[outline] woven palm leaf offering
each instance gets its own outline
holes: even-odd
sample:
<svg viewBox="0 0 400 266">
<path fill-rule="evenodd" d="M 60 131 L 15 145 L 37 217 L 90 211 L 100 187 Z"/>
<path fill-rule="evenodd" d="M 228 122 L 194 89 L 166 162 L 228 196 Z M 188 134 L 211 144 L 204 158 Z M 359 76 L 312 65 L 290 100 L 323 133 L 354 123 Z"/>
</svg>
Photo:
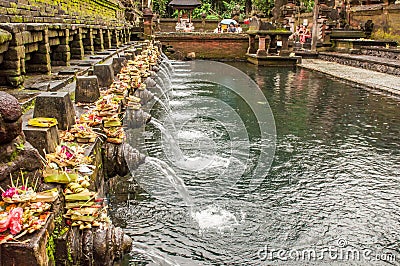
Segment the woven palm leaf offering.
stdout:
<svg viewBox="0 0 400 266">
<path fill-rule="evenodd" d="M 0 201 L 0 244 L 11 240 L 15 240 L 28 233 L 32 233 L 42 228 L 50 215 L 51 204 L 49 203 L 55 201 L 58 197 L 58 190 L 35 192 L 39 178 L 37 178 L 34 186 L 29 183 L 29 177 L 25 178 L 21 171 L 21 174 L 15 182 L 11 176 L 11 186 L 7 190 L 1 189 L 3 192 L 1 196 L 3 201 Z"/>
<path fill-rule="evenodd" d="M 68 131 L 73 134 L 74 134 L 75 140 L 80 143 L 91 143 L 95 142 L 97 135 L 89 125 L 84 123 L 82 124 L 76 124 Z"/>
<path fill-rule="evenodd" d="M 94 112 L 97 116 L 104 117 L 112 116 L 117 113 L 119 113 L 119 105 L 113 101 L 113 99 L 114 95 L 112 94 L 108 95 L 106 95 L 104 96 L 96 102 L 96 106 L 94 110 Z"/>
<path fill-rule="evenodd" d="M 16 182 L 14 184 L 13 178 L 10 173 L 10 178 L 11 186 L 6 190 L 5 191 L 2 187 L 1 189 L 3 193 L 2 194 L 2 198 L 4 202 L 9 203 L 18 203 L 30 201 L 34 199 L 36 199 L 36 193 L 33 188 L 28 186 L 29 178 L 30 177 L 24 178 L 24 176 L 22 172 L 20 178 L 19 176 Z M 19 181 L 21 176 L 21 184 Z"/>
<path fill-rule="evenodd" d="M 100 125 L 102 122 L 103 117 L 96 115 L 96 113 L 90 112 L 89 113 L 85 113 L 80 116 L 77 123 L 86 124 L 91 127 L 94 127 Z"/>
<path fill-rule="evenodd" d="M 118 115 L 114 115 L 114 116 L 108 118 L 104 118 L 103 121 L 103 126 L 106 128 L 114 127 L 118 127 L 122 126 L 122 123 Z"/>
<path fill-rule="evenodd" d="M 104 203 L 103 199 L 94 199 L 96 195 L 89 195 L 88 193 L 87 197 L 91 197 L 86 201 L 82 201 L 80 196 L 77 200 L 72 199 L 68 199 L 66 205 L 66 212 L 64 215 L 67 224 L 71 226 L 79 226 L 79 230 L 88 229 L 94 227 L 105 227 L 112 222 L 111 221 L 107 214 L 107 207 Z"/>
<path fill-rule="evenodd" d="M 91 157 L 85 156 L 85 148 L 75 143 L 63 143 L 57 147 L 55 153 L 46 154 L 46 166 L 43 172 L 45 182 L 58 183 L 66 184 L 71 182 L 75 182 L 78 178 L 78 170 L 80 165 L 86 164 L 90 164 L 92 161 Z"/>
<path fill-rule="evenodd" d="M 28 125 L 36 127 L 46 127 L 48 128 L 54 126 L 58 124 L 58 122 L 56 118 L 55 118 L 37 117 L 36 118 L 32 118 L 28 120 Z"/>
<path fill-rule="evenodd" d="M 112 127 L 108 128 L 104 128 L 104 131 L 107 137 L 107 142 L 117 144 L 121 144 L 124 140 L 126 136 L 125 137 L 125 133 L 122 127 Z"/>
<path fill-rule="evenodd" d="M 125 80 L 124 78 L 124 81 L 115 81 L 111 84 L 109 89 L 106 90 L 105 95 L 111 94 L 120 95 L 124 95 L 124 92 L 129 89 L 129 87 L 128 83 L 124 82 Z"/>
</svg>

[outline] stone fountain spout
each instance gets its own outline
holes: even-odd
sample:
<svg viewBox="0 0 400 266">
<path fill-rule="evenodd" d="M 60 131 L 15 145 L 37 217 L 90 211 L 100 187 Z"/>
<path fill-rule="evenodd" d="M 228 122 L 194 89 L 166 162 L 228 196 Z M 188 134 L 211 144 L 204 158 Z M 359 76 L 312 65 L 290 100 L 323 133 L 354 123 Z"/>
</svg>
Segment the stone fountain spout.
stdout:
<svg viewBox="0 0 400 266">
<path fill-rule="evenodd" d="M 105 143 L 103 148 L 104 156 L 103 154 L 104 162 L 104 168 L 106 176 L 109 178 L 113 177 L 117 175 L 121 176 L 125 176 L 129 173 L 130 169 L 135 169 L 145 162 L 145 155 L 141 154 L 138 150 L 134 149 L 130 144 L 125 143 L 118 145 L 110 143 Z"/>
<path fill-rule="evenodd" d="M 125 235 L 121 228 L 117 227 L 110 223 L 106 228 L 96 228 L 81 230 L 74 226 L 66 235 L 56 241 L 64 243 L 61 245 L 57 245 L 56 256 L 56 265 L 66 264 L 77 265 L 91 265 L 93 266 L 114 265 L 114 262 L 122 258 L 123 255 L 129 252 L 132 246 L 132 240 L 129 236 Z"/>
<path fill-rule="evenodd" d="M 139 128 L 143 126 L 149 122 L 151 118 L 151 115 L 141 109 L 136 110 L 128 107 L 125 113 L 124 124 L 124 125 L 126 129 Z"/>
<path fill-rule="evenodd" d="M 151 77 L 147 77 L 145 81 L 144 80 L 144 84 L 145 84 L 147 88 L 154 88 L 157 84 Z"/>
<path fill-rule="evenodd" d="M 146 89 L 142 90 L 136 90 L 133 95 L 141 99 L 141 102 L 139 102 L 143 105 L 146 105 L 147 103 L 153 99 L 154 99 L 154 94 L 148 90 Z"/>
</svg>

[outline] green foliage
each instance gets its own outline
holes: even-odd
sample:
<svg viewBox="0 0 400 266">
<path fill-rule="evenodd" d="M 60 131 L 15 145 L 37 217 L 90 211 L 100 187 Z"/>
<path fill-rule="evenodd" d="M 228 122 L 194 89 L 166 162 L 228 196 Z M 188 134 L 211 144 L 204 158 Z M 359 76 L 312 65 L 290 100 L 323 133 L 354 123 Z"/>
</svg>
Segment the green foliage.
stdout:
<svg viewBox="0 0 400 266">
<path fill-rule="evenodd" d="M 206 19 L 212 19 L 231 18 L 232 13 L 238 6 L 241 13 L 241 18 L 243 18 L 245 12 L 246 0 L 203 0 L 201 6 L 193 10 L 192 17 L 199 20 L 204 12 L 207 16 Z M 266 16 L 272 16 L 272 10 L 275 5 L 275 0 L 251 0 L 250 2 L 255 8 L 258 13 L 262 13 Z M 159 14 L 164 17 L 166 16 L 177 17 L 178 15 L 177 11 L 169 14 L 167 12 L 168 9 L 167 6 L 170 0 L 153 0 L 153 11 Z M 314 0 L 299 0 L 302 4 L 303 9 L 301 10 L 304 12 L 308 12 L 312 11 L 314 4 Z"/>
<path fill-rule="evenodd" d="M 274 6 L 275 5 L 274 0 L 254 0 L 252 1 L 257 10 L 262 12 L 263 14 L 267 16 L 271 16 L 272 12 L 272 10 Z"/>
<path fill-rule="evenodd" d="M 237 6 L 242 14 L 243 10 L 244 12 L 244 3 L 241 3 L 244 1 L 237 1 L 239 2 L 233 1 L 228 1 L 230 2 L 224 1 L 223 2 L 223 10 L 222 17 L 225 18 L 230 18 L 232 14 L 232 10 L 233 12 Z"/>
<path fill-rule="evenodd" d="M 201 6 L 193 10 L 192 15 L 192 17 L 196 19 L 200 19 L 203 13 L 207 15 L 210 14 L 211 8 L 211 4 L 209 3 L 203 3 Z"/>
<path fill-rule="evenodd" d="M 9 159 L 9 163 L 13 164 L 12 163 L 18 156 L 19 152 L 18 148 L 17 150 L 13 151 L 10 156 Z"/>
<path fill-rule="evenodd" d="M 162 17 L 166 16 L 167 6 L 170 1 L 171 0 L 154 0 L 153 3 L 153 12 L 158 14 Z"/>
<path fill-rule="evenodd" d="M 314 0 L 301 0 L 301 1 L 303 4 L 304 10 L 305 8 L 304 12 L 312 12 L 314 5 Z"/>
<path fill-rule="evenodd" d="M 16 147 L 17 150 L 22 151 L 25 149 L 25 144 L 23 143 L 15 143 Z"/>
<path fill-rule="evenodd" d="M 54 219 L 54 221 L 55 229 L 51 235 L 49 235 L 46 246 L 46 250 L 49 261 L 51 265 L 54 265 L 55 263 L 56 244 L 55 240 L 59 237 L 65 234 L 69 229 L 70 228 L 66 226 L 62 227 L 63 218 L 61 214 Z"/>
</svg>

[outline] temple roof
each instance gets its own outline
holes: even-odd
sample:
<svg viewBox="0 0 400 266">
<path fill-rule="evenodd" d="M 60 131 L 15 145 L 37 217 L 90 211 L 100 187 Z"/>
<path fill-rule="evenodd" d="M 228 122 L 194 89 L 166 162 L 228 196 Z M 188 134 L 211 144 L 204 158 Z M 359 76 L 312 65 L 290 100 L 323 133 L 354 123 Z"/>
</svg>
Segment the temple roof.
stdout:
<svg viewBox="0 0 400 266">
<path fill-rule="evenodd" d="M 168 5 L 172 7 L 174 9 L 193 9 L 201 5 L 201 2 L 197 0 L 172 0 Z"/>
</svg>

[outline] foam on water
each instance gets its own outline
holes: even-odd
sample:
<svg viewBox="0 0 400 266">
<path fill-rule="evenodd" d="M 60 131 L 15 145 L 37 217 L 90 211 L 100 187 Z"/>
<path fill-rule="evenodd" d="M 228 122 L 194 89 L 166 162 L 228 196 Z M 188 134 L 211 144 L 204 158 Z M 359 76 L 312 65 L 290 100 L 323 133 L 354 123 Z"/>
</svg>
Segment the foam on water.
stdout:
<svg viewBox="0 0 400 266">
<path fill-rule="evenodd" d="M 241 222 L 244 222 L 244 214 L 242 213 L 240 223 L 238 220 L 236 216 L 232 213 L 218 206 L 212 205 L 201 211 L 195 212 L 192 213 L 192 217 L 197 223 L 199 227 L 199 232 L 212 231 L 214 230 L 219 231 L 226 231 L 231 230 L 239 226 Z"/>
</svg>

